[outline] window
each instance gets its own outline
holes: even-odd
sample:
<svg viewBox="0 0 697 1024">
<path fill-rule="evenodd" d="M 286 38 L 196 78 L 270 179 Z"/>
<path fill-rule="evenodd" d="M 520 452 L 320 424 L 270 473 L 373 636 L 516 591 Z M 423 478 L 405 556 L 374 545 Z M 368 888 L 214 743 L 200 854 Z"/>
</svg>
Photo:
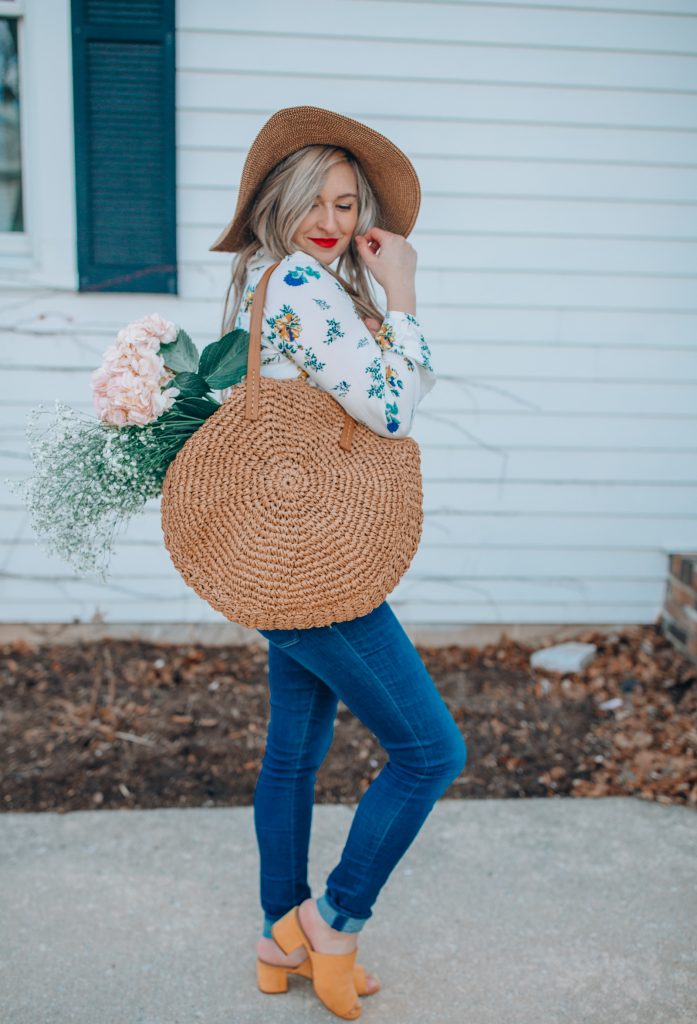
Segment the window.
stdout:
<svg viewBox="0 0 697 1024">
<path fill-rule="evenodd" d="M 17 18 L 0 17 L 0 232 L 24 232 L 21 156 L 21 145 Z"/>
<path fill-rule="evenodd" d="M 21 291 L 36 288 L 76 289 L 74 176 L 72 96 L 72 75 L 70 67 L 70 0 L 0 0 L 0 287 Z"/>
</svg>

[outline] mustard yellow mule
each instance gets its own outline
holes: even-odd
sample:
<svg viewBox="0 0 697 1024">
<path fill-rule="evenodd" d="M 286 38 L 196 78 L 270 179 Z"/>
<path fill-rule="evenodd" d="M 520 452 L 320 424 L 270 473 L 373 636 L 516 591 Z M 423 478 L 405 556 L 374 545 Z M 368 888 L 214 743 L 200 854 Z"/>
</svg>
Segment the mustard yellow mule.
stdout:
<svg viewBox="0 0 697 1024">
<path fill-rule="evenodd" d="M 256 967 L 258 987 L 263 992 L 272 994 L 288 992 L 288 975 L 292 974 L 312 980 L 312 966 L 309 956 L 295 967 L 288 967 L 268 963 L 257 956 Z M 359 996 L 375 994 L 380 988 L 379 982 L 371 991 L 367 989 L 365 968 L 360 963 L 354 963 L 354 982 Z"/>
<path fill-rule="evenodd" d="M 356 1019 L 361 1014 L 361 1006 L 357 996 L 361 994 L 374 994 L 379 988 L 366 993 L 366 979 L 364 966 L 356 963 L 357 949 L 345 954 L 325 954 L 314 949 L 301 924 L 297 906 L 273 924 L 271 931 L 274 939 L 286 954 L 303 945 L 309 956 L 294 968 L 269 964 L 257 957 L 257 983 L 261 991 L 269 993 L 287 992 L 288 986 L 288 975 L 293 974 L 308 978 L 312 981 L 314 992 L 327 1009 L 343 1019 Z"/>
</svg>

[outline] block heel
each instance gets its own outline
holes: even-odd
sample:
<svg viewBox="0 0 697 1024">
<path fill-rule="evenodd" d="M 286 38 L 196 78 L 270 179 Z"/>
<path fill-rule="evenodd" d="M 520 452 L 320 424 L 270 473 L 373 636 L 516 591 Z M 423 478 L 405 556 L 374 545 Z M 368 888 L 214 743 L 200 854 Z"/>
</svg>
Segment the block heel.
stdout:
<svg viewBox="0 0 697 1024">
<path fill-rule="evenodd" d="M 279 994 L 288 992 L 288 975 L 292 974 L 302 976 L 311 979 L 311 966 L 309 958 L 295 967 L 285 967 L 281 965 L 270 964 L 257 957 L 256 966 L 257 984 L 260 991 L 269 994 Z"/>
</svg>

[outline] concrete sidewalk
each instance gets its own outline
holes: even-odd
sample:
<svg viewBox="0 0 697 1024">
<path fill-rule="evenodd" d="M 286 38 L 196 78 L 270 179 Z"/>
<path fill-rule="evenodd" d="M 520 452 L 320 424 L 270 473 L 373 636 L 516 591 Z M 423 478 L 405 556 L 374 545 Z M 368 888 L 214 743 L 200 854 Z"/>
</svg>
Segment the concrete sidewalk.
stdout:
<svg viewBox="0 0 697 1024">
<path fill-rule="evenodd" d="M 384 888 L 359 939 L 359 960 L 381 978 L 383 990 L 362 1000 L 362 1021 L 395 1024 L 691 1024 L 697 1019 L 697 813 L 686 808 L 667 807 L 633 798 L 440 801 Z M 0 815 L 0 1018 L 4 1024 L 321 1024 L 339 1020 L 319 1003 L 306 979 L 291 978 L 289 993 L 270 997 L 256 990 L 254 946 L 262 927 L 258 898 L 258 859 L 251 807 Z M 340 853 L 354 807 L 315 806 L 310 879 L 315 896 Z"/>
</svg>

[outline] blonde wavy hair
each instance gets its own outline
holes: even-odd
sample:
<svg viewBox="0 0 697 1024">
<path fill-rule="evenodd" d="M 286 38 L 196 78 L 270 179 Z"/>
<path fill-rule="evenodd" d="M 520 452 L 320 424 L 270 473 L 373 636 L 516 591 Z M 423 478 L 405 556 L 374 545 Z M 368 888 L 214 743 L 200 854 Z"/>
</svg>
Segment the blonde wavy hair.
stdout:
<svg viewBox="0 0 697 1024">
<path fill-rule="evenodd" d="M 336 162 L 347 161 L 356 173 L 358 217 L 354 233 L 362 234 L 372 226 L 382 226 L 382 214 L 378 200 L 360 164 L 351 152 L 340 147 L 325 145 L 308 145 L 285 157 L 269 172 L 259 189 L 249 219 L 249 228 L 254 238 L 235 255 L 230 282 L 226 294 L 221 327 L 221 336 L 234 328 L 244 292 L 248 263 L 260 245 L 274 262 L 297 249 L 292 238 L 322 188 L 329 170 Z M 352 240 L 339 259 L 336 271 L 325 265 L 324 269 L 346 288 L 360 317 L 370 316 L 382 322 L 386 313 L 379 308 L 367 269 Z M 233 295 L 231 312 L 227 312 L 231 290 Z"/>
</svg>

